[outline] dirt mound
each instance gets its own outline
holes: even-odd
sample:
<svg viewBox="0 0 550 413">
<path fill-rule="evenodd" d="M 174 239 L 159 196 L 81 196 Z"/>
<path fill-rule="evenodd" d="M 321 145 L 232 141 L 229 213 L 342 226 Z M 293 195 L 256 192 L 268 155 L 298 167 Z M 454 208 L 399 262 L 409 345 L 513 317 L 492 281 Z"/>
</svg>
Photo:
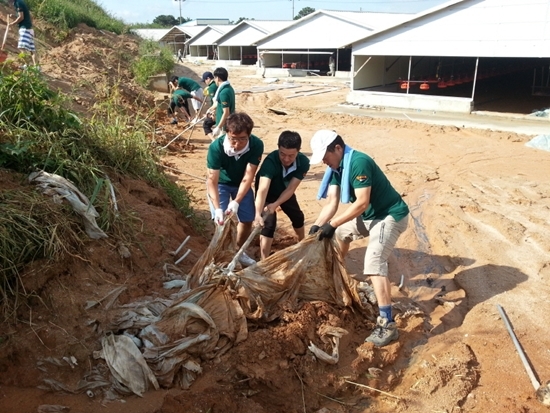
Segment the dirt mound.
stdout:
<svg viewBox="0 0 550 413">
<path fill-rule="evenodd" d="M 116 302 L 122 306 L 143 297 L 166 297 L 164 264 L 175 264 L 172 253 L 189 234 L 191 254 L 178 266 L 180 273 L 188 273 L 211 239 L 210 226 L 199 233 L 171 205 L 164 193 L 132 178 L 114 178 L 121 209 L 127 212 L 127 226 L 139 229 L 133 236 L 118 234 L 102 241 L 86 241 L 80 253 L 56 262 L 35 262 L 20 275 L 28 296 L 0 335 L 0 410 L 35 413 L 39 404 L 63 404 L 78 412 L 169 413 L 178 411 L 325 412 L 373 411 L 382 412 L 475 412 L 542 411 L 494 305 L 499 302 L 506 308 L 523 347 L 543 380 L 550 374 L 549 337 L 544 319 L 550 309 L 549 222 L 550 163 L 547 154 L 523 146 L 530 137 L 502 132 L 427 125 L 407 121 L 341 114 L 335 105 L 346 100 L 347 85 L 337 79 L 279 79 L 309 88 L 329 82 L 339 90 L 307 97 L 295 97 L 294 89 L 237 94 L 237 108 L 250 114 L 256 125 L 253 133 L 262 138 L 269 154 L 283 129 L 297 130 L 303 136 L 303 152 L 309 154 L 308 140 L 318 128 L 336 129 L 351 146 L 372 155 L 411 207 L 412 219 L 389 262 L 400 340 L 380 350 L 362 342 L 372 329 L 372 321 L 350 308 L 343 309 L 324 302 L 303 303 L 294 311 L 285 310 L 279 319 L 266 323 L 249 323 L 249 338 L 208 363 L 189 390 L 163 389 L 103 405 L 97 395 L 71 394 L 83 376 L 108 373 L 97 370 L 101 363 L 91 357 L 111 320 L 109 292 L 120 291 Z M 130 111 L 138 99 L 165 101 L 165 94 L 150 94 L 129 81 L 128 59 L 138 50 L 131 36 L 117 36 L 81 26 L 61 45 L 42 48 L 43 75 L 75 101 L 74 109 L 83 112 L 108 92 L 120 91 Z M 197 214 L 208 216 L 204 179 L 206 151 L 210 142 L 199 126 L 185 133 L 168 148 L 162 160 L 173 179 L 191 193 Z M 329 353 L 331 347 L 317 334 L 323 325 L 342 327 L 349 332 L 340 341 L 340 361 L 333 366 L 318 361 L 307 348 L 311 341 Z M 314 166 L 296 193 L 309 225 L 314 220 L 323 204 L 315 198 L 324 167 Z M 267 85 L 249 68 L 230 68 L 230 80 L 237 91 Z M 165 112 L 159 108 L 156 117 L 159 127 L 154 139 L 162 147 L 183 130 L 183 125 L 168 125 Z M 350 274 L 361 273 L 365 241 L 357 241 L 352 245 L 345 264 Z M 277 251 L 295 243 L 290 223 L 282 216 L 273 247 Z M 176 74 L 200 79 L 202 72 L 214 69 L 211 64 L 177 65 Z M 0 170 L 0 189 L 21 189 L 24 178 Z M 288 115 L 276 115 L 268 107 L 284 110 Z M 52 393 L 51 388 L 62 383 L 65 387 Z M 258 255 L 256 244 L 249 253 Z M 49 391 L 37 389 L 46 383 Z"/>
</svg>

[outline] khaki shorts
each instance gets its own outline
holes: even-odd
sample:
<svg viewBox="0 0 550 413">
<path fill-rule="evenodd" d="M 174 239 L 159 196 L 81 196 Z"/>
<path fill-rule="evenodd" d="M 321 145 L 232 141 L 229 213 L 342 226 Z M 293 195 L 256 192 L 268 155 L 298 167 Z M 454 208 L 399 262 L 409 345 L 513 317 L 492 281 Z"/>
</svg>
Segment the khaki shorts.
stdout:
<svg viewBox="0 0 550 413">
<path fill-rule="evenodd" d="M 388 265 L 387 261 L 392 252 L 399 237 L 403 233 L 407 227 L 409 215 L 408 215 L 396 222 L 393 217 L 388 216 L 382 220 L 373 220 L 363 221 L 361 216 L 338 227 L 336 231 L 336 237 L 343 242 L 348 243 L 365 237 L 369 237 L 369 242 L 365 253 L 363 274 L 367 276 L 373 275 L 388 276 Z"/>
</svg>

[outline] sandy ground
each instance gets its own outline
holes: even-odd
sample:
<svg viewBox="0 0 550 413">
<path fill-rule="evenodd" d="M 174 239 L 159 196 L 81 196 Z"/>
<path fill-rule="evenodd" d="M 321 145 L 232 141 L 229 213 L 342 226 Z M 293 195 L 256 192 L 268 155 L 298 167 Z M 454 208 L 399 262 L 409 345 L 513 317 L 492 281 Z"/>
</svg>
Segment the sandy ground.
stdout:
<svg viewBox="0 0 550 413">
<path fill-rule="evenodd" d="M 344 114 L 338 104 L 345 102 L 346 85 L 337 79 L 303 79 L 280 79 L 276 84 L 290 81 L 302 85 L 297 89 L 239 94 L 237 109 L 250 114 L 256 123 L 254 133 L 265 141 L 266 153 L 276 149 L 276 141 L 281 130 L 297 130 L 304 139 L 303 152 L 310 155 L 309 140 L 316 130 L 324 128 L 334 129 L 354 148 L 370 154 L 382 168 L 410 206 L 412 218 L 409 228 L 399 241 L 390 263 L 390 278 L 396 285 L 404 275 L 406 296 L 426 314 L 425 341 L 408 343 L 407 334 L 403 335 L 403 349 L 411 350 L 413 367 L 402 372 L 401 382 L 393 389 L 393 393 L 414 395 L 418 397 L 405 411 L 450 411 L 459 405 L 466 411 L 539 411 L 530 383 L 497 310 L 497 303 L 505 309 L 535 370 L 544 382 L 550 371 L 550 350 L 546 336 L 542 334 L 544 315 L 548 310 L 550 240 L 548 232 L 550 153 L 524 146 L 531 136 L 496 130 L 503 117 L 484 116 L 478 123 L 479 129 L 426 124 L 377 116 L 367 113 L 363 116 Z M 466 363 L 477 372 L 475 383 L 465 394 L 452 386 L 453 378 L 441 373 L 437 383 L 425 383 L 421 377 L 438 367 L 440 359 L 450 352 L 468 353 Z M 194 146 L 192 153 L 175 149 L 164 161 L 183 171 L 204 169 L 204 157 L 208 144 L 199 129 L 191 142 Z M 323 166 L 314 166 L 296 193 L 306 215 L 306 226 L 314 221 L 323 204 L 315 198 Z M 266 85 L 243 69 L 230 71 L 230 79 L 237 90 L 245 90 L 252 85 Z M 347 260 L 349 273 L 361 273 L 365 242 L 354 242 Z M 206 210 L 203 181 L 187 175 L 179 175 L 179 182 L 198 196 L 197 203 Z M 341 87 L 338 91 L 296 98 L 292 95 L 324 85 Z M 281 238 L 291 231 L 288 219 L 282 218 Z M 531 132 L 527 123 L 537 128 L 546 123 L 525 121 L 525 132 Z M 463 123 L 474 123 L 479 117 L 463 116 Z M 288 115 L 275 115 L 269 108 L 286 111 Z M 444 387 L 450 387 L 443 393 L 453 402 L 441 400 Z M 510 115 L 508 124 L 518 123 L 517 117 Z M 198 74 L 205 69 L 191 66 L 191 70 Z"/>
<path fill-rule="evenodd" d="M 216 412 L 539 412 L 547 410 L 536 400 L 535 392 L 496 307 L 503 306 L 540 382 L 550 379 L 550 336 L 544 316 L 549 313 L 550 241 L 550 153 L 524 146 L 531 136 L 508 131 L 465 127 L 428 124 L 360 111 L 348 112 L 338 105 L 346 102 L 347 85 L 342 80 L 321 78 L 280 79 L 272 85 L 292 82 L 300 87 L 268 91 L 254 89 L 269 85 L 250 69 L 230 69 L 230 80 L 238 92 L 236 109 L 247 112 L 256 123 L 254 133 L 265 141 L 266 154 L 274 150 L 281 130 L 297 130 L 304 140 L 303 153 L 310 155 L 309 139 L 318 128 L 335 129 L 350 146 L 372 155 L 411 208 L 411 222 L 390 260 L 390 275 L 401 340 L 380 350 L 362 342 L 374 325 L 358 311 L 333 307 L 321 302 L 305 303 L 301 308 L 268 325 L 250 326 L 249 338 L 219 358 L 203 363 L 203 372 L 189 390 L 164 389 L 103 404 L 100 398 L 38 389 L 49 378 L 73 387 L 97 362 L 91 357 L 104 331 L 89 327 L 92 319 L 99 327 L 108 325 L 110 312 L 99 308 L 89 311 L 83 309 L 87 300 L 102 297 L 118 285 L 128 287 L 118 300 L 121 305 L 147 295 L 162 295 L 162 264 L 174 262 L 171 252 L 190 234 L 192 253 L 179 267 L 188 272 L 210 240 L 211 225 L 202 232 L 190 227 L 188 220 L 172 208 L 165 194 L 139 181 L 123 178 L 114 181 L 123 211 L 129 211 L 140 220 L 140 230 L 129 243 L 131 259 L 120 258 L 114 240 L 86 242 L 82 257 L 71 257 L 60 263 L 39 263 L 25 270 L 21 280 L 36 297 L 20 308 L 17 323 L 4 323 L 0 352 L 0 411 L 30 413 L 45 404 L 69 406 L 71 412 L 131 412 L 135 413 Z M 205 193 L 205 155 L 209 144 L 200 127 L 171 143 L 161 160 L 175 180 L 192 194 L 196 215 L 208 215 Z M 317 327 L 327 321 L 351 332 L 341 340 L 339 364 L 332 366 L 317 362 L 306 348 L 310 340 L 317 340 Z M 61 50 L 74 66 L 70 71 L 44 58 L 44 72 L 56 82 L 70 84 L 70 73 L 82 66 L 102 65 L 102 59 L 86 60 L 79 65 L 69 58 L 72 53 L 85 60 L 85 44 L 106 47 L 105 42 L 93 43 L 94 31 L 84 31 Z M 310 226 L 324 204 L 315 198 L 323 167 L 314 166 L 296 193 Z M 184 127 L 168 125 L 166 116 L 160 108 L 157 119 L 162 128 L 154 139 L 159 148 L 174 138 Z M 361 273 L 365 241 L 353 242 L 346 263 L 349 274 Z M 273 248 L 278 251 L 294 243 L 288 219 L 282 215 Z M 211 66 L 190 64 L 176 68 L 178 74 L 197 77 Z M 23 177 L 0 173 L 0 187 L 7 189 L 17 188 Z M 43 360 L 72 355 L 79 361 L 78 367 L 58 366 Z M 339 89 L 297 98 L 298 94 L 326 87 Z M 384 394 L 355 385 L 346 380 L 376 388 Z M 82 108 L 88 106 L 86 94 L 80 94 Z M 257 244 L 251 247 L 249 253 L 258 257 Z M 402 276 L 405 284 L 401 290 L 397 288 Z M 287 113 L 278 116 L 270 108 Z"/>
</svg>

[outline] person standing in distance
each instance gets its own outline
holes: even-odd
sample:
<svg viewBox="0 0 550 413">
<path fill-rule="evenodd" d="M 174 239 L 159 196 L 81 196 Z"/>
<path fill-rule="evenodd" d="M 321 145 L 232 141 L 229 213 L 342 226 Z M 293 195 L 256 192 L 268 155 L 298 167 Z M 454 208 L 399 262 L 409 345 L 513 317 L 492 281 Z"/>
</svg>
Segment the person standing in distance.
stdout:
<svg viewBox="0 0 550 413">
<path fill-rule="evenodd" d="M 335 75 L 335 67 L 336 65 L 334 55 L 335 54 L 331 54 L 329 58 L 329 70 L 330 76 L 334 77 Z"/>
<path fill-rule="evenodd" d="M 354 150 L 345 144 L 341 136 L 330 130 L 320 130 L 314 134 L 310 142 L 312 151 L 311 164 L 324 163 L 328 167 L 322 180 L 317 199 L 328 197 L 327 203 L 323 208 L 309 233 L 319 233 L 319 239 L 332 238 L 336 232 L 337 241 L 343 256 L 347 254 L 351 241 L 369 236 L 369 242 L 365 254 L 363 275 L 358 277 L 360 282 L 370 278 L 377 300 L 380 314 L 377 319 L 377 324 L 373 332 L 364 340 L 380 347 L 398 339 L 399 334 L 392 314 L 391 297 L 391 287 L 388 277 L 388 259 L 399 237 L 406 230 L 409 213 L 409 208 L 373 159 L 365 153 Z M 337 214 L 339 203 L 352 203 L 344 212 Z"/>
<path fill-rule="evenodd" d="M 309 159 L 300 152 L 302 140 L 298 132 L 288 131 L 283 131 L 278 140 L 278 149 L 270 153 L 263 162 L 256 176 L 255 224 L 263 227 L 260 236 L 260 244 L 261 260 L 266 259 L 270 254 L 272 244 L 277 222 L 277 209 L 279 206 L 290 219 L 299 242 L 303 239 L 305 234 L 304 227 L 304 215 L 297 201 L 295 191 L 306 175 L 310 166 Z M 266 217 L 262 218 L 262 212 L 268 213 Z"/>
<path fill-rule="evenodd" d="M 237 246 L 242 246 L 250 234 L 255 216 L 254 197 L 251 187 L 264 150 L 264 145 L 262 140 L 251 134 L 255 123 L 246 113 L 233 113 L 227 119 L 226 126 L 227 132 L 209 145 L 207 156 L 207 193 L 213 219 L 217 225 L 224 225 L 226 215 L 231 214 L 237 215 L 239 222 L 237 229 Z M 241 256 L 241 265 L 248 266 L 256 263 L 246 253 Z"/>
<path fill-rule="evenodd" d="M 214 101 L 213 99 L 215 95 L 218 88 L 214 80 L 214 76 L 212 72 L 207 71 L 203 73 L 202 78 L 203 82 L 207 85 L 208 96 L 210 96 L 210 106 L 209 110 L 207 110 L 205 118 L 203 122 L 203 128 L 205 135 L 209 137 L 213 142 L 213 128 L 215 124 L 215 117 L 213 113 L 215 110 Z"/>
<path fill-rule="evenodd" d="M 233 88 L 228 80 L 228 72 L 223 66 L 215 69 L 214 74 L 214 80 L 218 88 L 214 97 L 214 102 L 216 113 L 215 117 L 216 121 L 215 127 L 213 130 L 213 138 L 215 139 L 223 133 L 229 115 L 235 112 L 235 93 Z"/>
<path fill-rule="evenodd" d="M 265 64 L 265 55 L 264 51 L 261 51 L 259 55 L 259 62 L 261 73 L 262 78 L 265 78 L 266 67 Z"/>
<path fill-rule="evenodd" d="M 32 61 L 35 66 L 38 64 L 34 39 L 34 33 L 31 15 L 28 7 L 24 0 L 14 0 L 13 3 L 18 17 L 8 25 L 11 26 L 17 24 L 19 28 L 19 35 L 18 48 L 26 52 L 30 53 Z"/>
</svg>

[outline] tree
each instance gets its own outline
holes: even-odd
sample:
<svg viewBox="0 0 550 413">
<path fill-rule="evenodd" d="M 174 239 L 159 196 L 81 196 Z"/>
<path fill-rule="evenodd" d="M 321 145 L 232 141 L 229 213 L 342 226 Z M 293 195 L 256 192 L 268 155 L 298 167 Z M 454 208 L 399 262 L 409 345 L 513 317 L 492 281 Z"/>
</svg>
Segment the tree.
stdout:
<svg viewBox="0 0 550 413">
<path fill-rule="evenodd" d="M 158 15 L 153 21 L 154 24 L 156 24 L 160 25 L 164 27 L 171 27 L 179 24 L 179 20 L 174 17 L 175 16 L 169 15 Z"/>
<path fill-rule="evenodd" d="M 302 9 L 301 9 L 298 14 L 294 17 L 294 20 L 297 20 L 310 14 L 316 11 L 315 10 L 315 9 L 310 7 L 306 7 Z"/>
<path fill-rule="evenodd" d="M 233 22 L 229 22 L 231 23 L 229 24 L 236 25 L 245 20 L 256 20 L 253 18 L 240 17 L 237 21 Z"/>
</svg>

